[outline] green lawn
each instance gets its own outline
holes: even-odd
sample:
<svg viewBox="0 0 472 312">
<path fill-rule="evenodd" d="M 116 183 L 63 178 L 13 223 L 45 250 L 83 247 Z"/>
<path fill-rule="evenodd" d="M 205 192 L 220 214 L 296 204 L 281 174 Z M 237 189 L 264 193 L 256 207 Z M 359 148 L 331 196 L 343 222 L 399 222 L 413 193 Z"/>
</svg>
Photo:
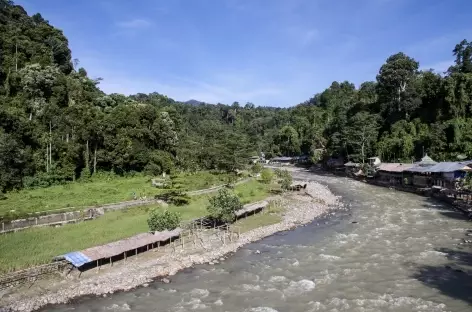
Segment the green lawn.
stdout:
<svg viewBox="0 0 472 312">
<path fill-rule="evenodd" d="M 10 234 L 0 235 L 0 273 L 17 270 L 31 266 L 50 262 L 53 257 L 72 251 L 80 250 L 90 247 L 122 239 L 148 230 L 147 224 L 148 210 L 156 206 L 150 205 L 149 206 L 132 208 L 108 213 L 97 219 L 76 224 L 65 225 L 57 228 L 50 227 L 34 228 Z M 180 212 L 184 221 L 205 215 L 208 199 L 215 194 L 207 194 L 200 196 L 193 197 L 188 205 L 182 206 L 170 206 L 169 209 Z M 251 202 L 263 199 L 268 196 L 269 185 L 265 185 L 255 181 L 250 182 L 236 186 L 234 190 L 241 198 L 242 202 Z"/>
<path fill-rule="evenodd" d="M 263 213 L 265 214 L 258 214 L 241 219 L 237 221 L 233 224 L 233 228 L 237 231 L 237 227 L 239 227 L 241 233 L 243 233 L 257 228 L 274 224 L 281 222 L 281 215 L 275 214 Z"/>
<path fill-rule="evenodd" d="M 25 214 L 33 212 L 43 212 L 49 210 L 71 207 L 83 207 L 132 200 L 134 192 L 138 197 L 143 196 L 151 197 L 162 191 L 151 186 L 151 177 L 139 176 L 133 177 L 115 177 L 108 180 L 104 179 L 90 182 L 77 182 L 45 188 L 31 189 L 7 193 L 7 199 L 0 201 L 0 219 L 12 219 L 25 216 Z M 199 172 L 199 173 L 188 175 L 181 174 L 176 177 L 174 187 L 179 187 L 184 190 L 196 190 L 222 184 L 226 182 L 228 178 L 228 174 L 220 174 L 216 175 L 208 172 Z"/>
</svg>

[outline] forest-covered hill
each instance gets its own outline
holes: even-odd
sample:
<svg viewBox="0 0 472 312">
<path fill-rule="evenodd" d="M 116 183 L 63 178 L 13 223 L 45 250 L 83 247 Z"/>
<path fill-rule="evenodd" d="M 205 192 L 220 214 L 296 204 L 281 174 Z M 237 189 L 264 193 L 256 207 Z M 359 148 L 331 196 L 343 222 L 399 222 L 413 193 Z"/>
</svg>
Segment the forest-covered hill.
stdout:
<svg viewBox="0 0 472 312">
<path fill-rule="evenodd" d="M 158 93 L 132 95 L 106 94 L 99 89 L 99 80 L 91 80 L 84 69 L 72 58 L 67 39 L 60 30 L 52 26 L 39 14 L 29 16 L 23 8 L 7 0 L 0 0 L 0 192 L 17 188 L 49 185 L 88 176 L 104 170 L 122 174 L 132 171 L 146 171 L 152 174 L 158 174 L 164 171 L 209 169 L 232 170 L 244 165 L 248 156 L 263 152 L 266 156 L 308 154 L 316 161 L 328 156 L 344 156 L 360 161 L 364 158 L 376 154 L 385 161 L 417 159 L 426 153 L 439 160 L 455 159 L 459 156 L 472 158 L 472 44 L 465 40 L 451 48 L 456 62 L 446 73 L 440 74 L 430 71 L 420 71 L 418 61 L 402 53 L 389 56 L 381 67 L 375 81 L 364 82 L 358 89 L 351 82 L 333 82 L 329 88 L 303 103 L 289 108 L 258 107 L 251 103 L 224 105 L 185 103 L 178 102 Z"/>
</svg>

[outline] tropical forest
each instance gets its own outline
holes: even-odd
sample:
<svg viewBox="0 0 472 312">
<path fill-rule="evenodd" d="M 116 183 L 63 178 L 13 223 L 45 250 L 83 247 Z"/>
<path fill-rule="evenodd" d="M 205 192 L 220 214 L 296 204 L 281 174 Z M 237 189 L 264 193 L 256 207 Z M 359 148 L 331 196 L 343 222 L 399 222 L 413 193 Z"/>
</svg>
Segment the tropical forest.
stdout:
<svg viewBox="0 0 472 312">
<path fill-rule="evenodd" d="M 49 24 L 39 13 L 29 16 L 23 8 L 8 0 L 0 0 L 0 191 L 5 193 L 26 188 L 36 188 L 88 179 L 103 172 L 124 176 L 139 173 L 154 175 L 205 170 L 232 172 L 247 165 L 249 157 L 263 153 L 267 157 L 308 155 L 313 164 L 334 156 L 363 163 L 370 156 L 378 156 L 384 161 L 414 161 L 426 154 L 439 161 L 472 158 L 472 43 L 465 39 L 450 48 L 456 63 L 445 72 L 438 72 L 434 69 L 422 70 L 413 56 L 400 52 L 386 57 L 384 64 L 380 64 L 377 76 L 357 86 L 349 81 L 335 81 L 323 91 L 301 103 L 287 103 L 287 108 L 263 107 L 253 103 L 204 103 L 197 100 L 179 102 L 159 93 L 126 95 L 104 93 L 100 88 L 100 79 L 92 79 L 73 56 L 63 32 Z"/>
</svg>

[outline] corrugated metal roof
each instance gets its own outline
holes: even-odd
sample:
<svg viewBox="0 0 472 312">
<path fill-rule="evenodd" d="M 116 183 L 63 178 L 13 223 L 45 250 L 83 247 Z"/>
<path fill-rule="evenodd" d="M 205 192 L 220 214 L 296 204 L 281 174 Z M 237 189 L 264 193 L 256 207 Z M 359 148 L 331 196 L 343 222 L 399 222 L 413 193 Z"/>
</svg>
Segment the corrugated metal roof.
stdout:
<svg viewBox="0 0 472 312">
<path fill-rule="evenodd" d="M 235 215 L 239 217 L 240 216 L 246 213 L 247 213 L 260 209 L 265 208 L 269 204 L 268 202 L 264 200 L 264 201 L 257 202 L 249 204 L 244 205 L 243 208 L 235 212 Z"/>
<path fill-rule="evenodd" d="M 359 167 L 360 165 L 359 163 L 355 163 L 350 161 L 346 163 L 345 162 L 344 166 L 349 167 Z"/>
<path fill-rule="evenodd" d="M 427 167 L 418 165 L 419 164 L 413 164 L 415 165 L 410 168 L 409 168 L 404 171 L 410 172 L 423 173 L 428 172 L 432 172 L 429 170 L 433 167 L 431 166 Z"/>
<path fill-rule="evenodd" d="M 472 170 L 472 169 L 462 162 L 441 162 L 429 168 L 430 173 L 431 172 L 445 172 L 464 171 L 468 171 Z"/>
<path fill-rule="evenodd" d="M 270 160 L 272 161 L 291 161 L 292 159 L 292 157 L 275 157 Z"/>
<path fill-rule="evenodd" d="M 393 163 L 381 163 L 378 168 L 379 171 L 392 172 L 402 172 L 407 170 L 408 169 L 413 167 L 415 165 L 413 164 Z"/>
<path fill-rule="evenodd" d="M 132 250 L 154 243 L 167 240 L 173 237 L 179 236 L 183 229 L 177 228 L 171 231 L 155 232 L 154 234 L 150 233 L 142 233 L 129 238 L 103 245 L 93 247 L 80 251 L 69 253 L 63 256 L 67 260 L 77 267 L 79 267 L 87 263 L 101 259 L 108 258 L 122 254 L 127 251 Z"/>
<path fill-rule="evenodd" d="M 436 164 L 432 166 L 426 167 L 417 165 L 405 171 L 422 173 L 426 172 L 439 173 L 443 172 L 466 171 L 471 171 L 472 169 L 468 166 L 467 165 L 471 163 L 467 161 L 465 162 L 441 162 Z"/>
</svg>

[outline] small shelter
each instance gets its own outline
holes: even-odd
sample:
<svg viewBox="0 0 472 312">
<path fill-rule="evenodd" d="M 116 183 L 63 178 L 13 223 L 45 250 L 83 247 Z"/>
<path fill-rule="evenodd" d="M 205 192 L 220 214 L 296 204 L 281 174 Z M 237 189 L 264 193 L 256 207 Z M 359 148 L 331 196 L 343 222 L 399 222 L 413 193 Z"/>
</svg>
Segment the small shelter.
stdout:
<svg viewBox="0 0 472 312">
<path fill-rule="evenodd" d="M 391 185 L 401 185 L 408 184 L 408 175 L 403 174 L 405 171 L 414 166 L 413 164 L 393 163 L 381 163 L 378 168 L 376 176 L 379 182 Z"/>
<path fill-rule="evenodd" d="M 346 174 L 354 174 L 358 172 L 361 165 L 359 163 L 355 163 L 351 161 L 348 162 L 344 164 Z"/>
<path fill-rule="evenodd" d="M 166 231 L 150 233 L 142 233 L 128 238 L 103 245 L 89 248 L 79 251 L 72 252 L 56 257 L 55 260 L 65 260 L 72 264 L 75 268 L 82 268 L 87 265 L 94 265 L 99 266 L 104 263 L 108 263 L 112 264 L 113 258 L 124 258 L 126 261 L 126 257 L 130 255 L 136 255 L 141 251 L 149 250 L 150 248 L 154 248 L 162 242 L 169 241 L 180 236 L 182 229 L 177 228 L 171 231 Z"/>
<path fill-rule="evenodd" d="M 437 162 L 435 161 L 430 157 L 426 154 L 421 160 L 422 161 L 415 163 L 419 166 L 422 167 L 426 167 L 433 166 L 437 164 Z"/>
<path fill-rule="evenodd" d="M 431 168 L 438 163 L 426 154 L 419 162 L 414 163 L 414 166 L 405 171 L 413 173 L 412 180 L 414 186 L 423 187 L 432 187 Z"/>
<path fill-rule="evenodd" d="M 293 161 L 293 158 L 291 157 L 275 157 L 270 160 L 270 163 L 289 164 Z"/>
</svg>

